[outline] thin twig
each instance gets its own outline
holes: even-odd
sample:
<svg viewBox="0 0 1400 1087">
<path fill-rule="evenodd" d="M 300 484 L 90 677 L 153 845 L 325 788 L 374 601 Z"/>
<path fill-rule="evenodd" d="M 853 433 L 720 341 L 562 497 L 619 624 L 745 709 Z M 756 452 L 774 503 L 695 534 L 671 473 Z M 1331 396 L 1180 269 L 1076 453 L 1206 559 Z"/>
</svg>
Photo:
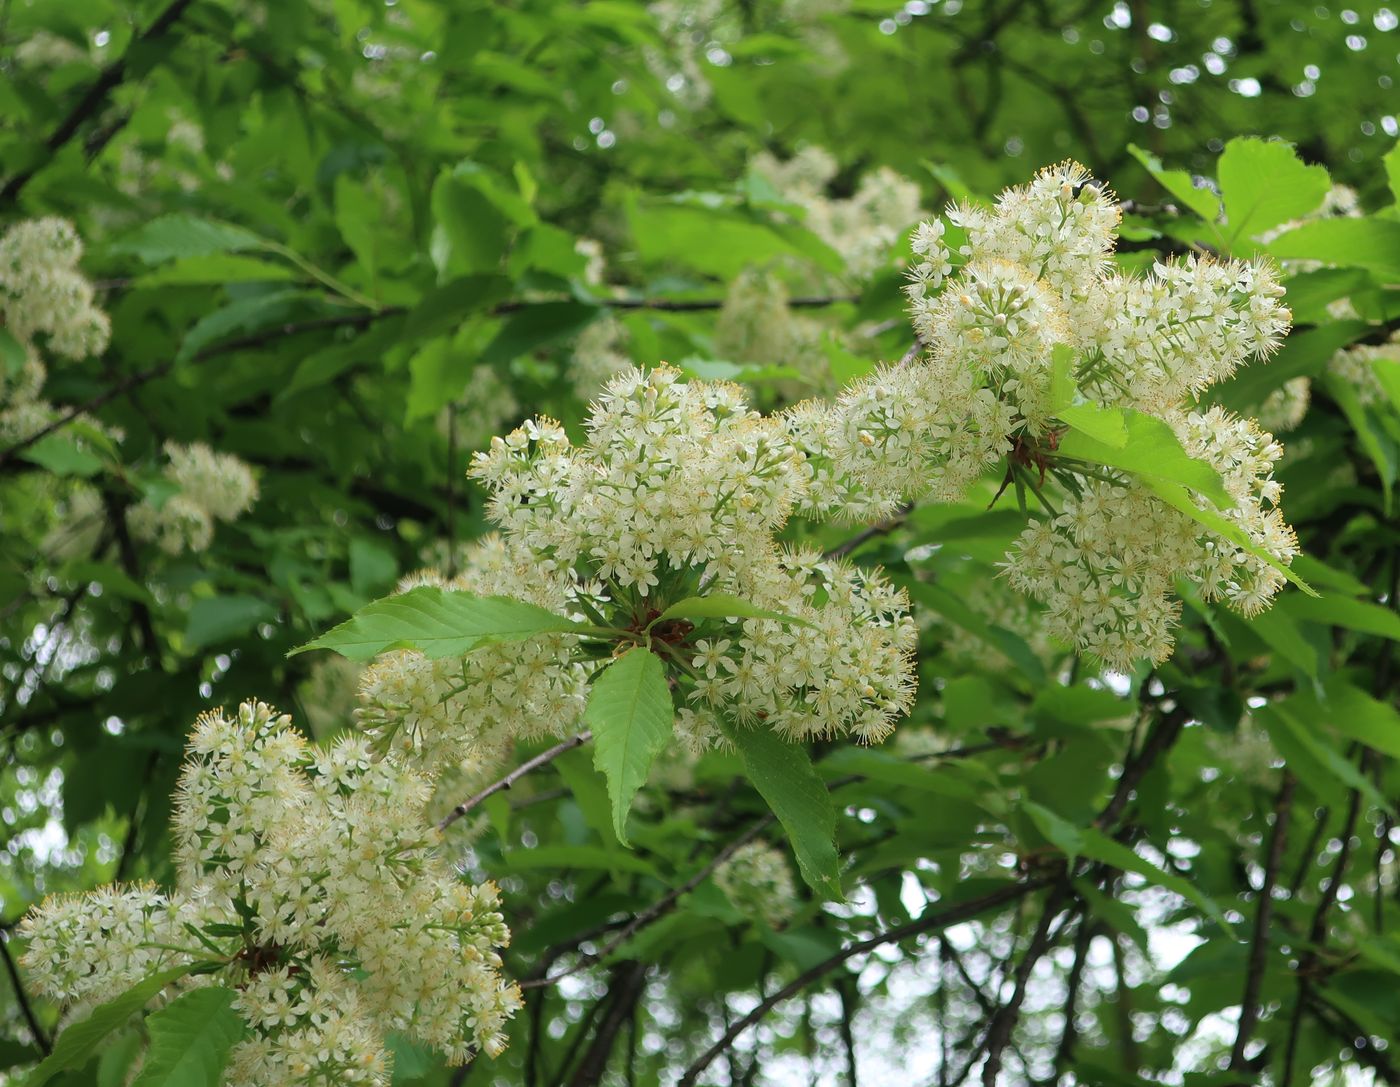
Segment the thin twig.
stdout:
<svg viewBox="0 0 1400 1087">
<path fill-rule="evenodd" d="M 1039 878 L 1014 883 L 974 899 L 950 906 L 946 910 L 929 912 L 915 920 L 853 943 L 798 975 L 794 980 L 767 997 L 745 1016 L 737 1021 L 712 1046 L 688 1067 L 676 1087 L 693 1087 L 699 1075 L 745 1031 L 763 1018 L 775 1006 L 800 992 L 852 958 L 888 944 L 926 933 L 941 931 L 953 925 L 974 919 L 991 909 L 1016 901 L 1049 884 L 1047 879 Z"/>
<path fill-rule="evenodd" d="M 1260 1014 L 1259 996 L 1268 961 L 1273 907 L 1273 895 L 1285 851 L 1296 781 L 1292 773 L 1285 769 L 1273 809 L 1274 819 L 1262 883 L 1257 897 L 1251 948 L 1239 1021 L 1230 1059 L 1229 1069 L 1236 1072 L 1245 1070 L 1246 1049 Z"/>
<path fill-rule="evenodd" d="M 825 551 L 823 556 L 828 559 L 846 557 L 873 539 L 887 535 L 901 527 L 915 506 L 911 503 L 903 505 L 890 517 L 862 531 L 844 542 Z"/>
<path fill-rule="evenodd" d="M 495 793 L 511 788 L 515 782 L 533 770 L 550 762 L 561 755 L 586 743 L 593 737 L 590 729 L 575 735 L 534 757 L 512 770 L 503 777 L 458 805 L 437 824 L 437 829 L 442 832 Z"/>
<path fill-rule="evenodd" d="M 82 98 L 64 118 L 44 143 L 50 157 L 72 140 L 85 121 L 97 113 L 112 92 L 126 77 L 128 59 L 165 34 L 191 4 L 192 0 L 173 0 L 146 30 L 129 45 L 123 56 L 102 70 Z M 28 183 L 40 167 L 36 165 L 11 176 L 0 191 L 0 201 L 11 202 Z"/>
<path fill-rule="evenodd" d="M 533 989 L 551 986 L 603 960 L 641 929 L 653 923 L 674 909 L 680 898 L 691 892 L 739 849 L 754 839 L 775 820 L 771 814 L 755 822 L 741 835 L 722 849 L 705 865 L 682 884 L 633 917 L 598 952 L 584 955 L 580 962 L 556 975 L 523 980 L 518 984 L 521 989 Z"/>
<path fill-rule="evenodd" d="M 1297 982 L 1297 995 L 1287 1038 L 1281 1087 L 1291 1087 L 1297 1048 L 1300 1039 L 1303 1016 L 1312 999 L 1312 974 L 1317 965 L 1327 935 L 1327 916 L 1336 901 L 1342 879 L 1350 857 L 1351 843 L 1360 809 L 1360 790 L 1351 790 L 1348 810 L 1341 833 L 1341 847 L 1330 877 L 1313 916 L 1309 937 L 1309 947 L 1300 957 L 1296 970 Z"/>
<path fill-rule="evenodd" d="M 51 1043 L 39 1024 L 25 990 L 16 964 L 9 948 L 10 933 L 3 930 L 0 934 L 0 956 L 3 960 L 21 1011 L 38 1046 L 45 1055 L 51 1053 Z"/>
</svg>

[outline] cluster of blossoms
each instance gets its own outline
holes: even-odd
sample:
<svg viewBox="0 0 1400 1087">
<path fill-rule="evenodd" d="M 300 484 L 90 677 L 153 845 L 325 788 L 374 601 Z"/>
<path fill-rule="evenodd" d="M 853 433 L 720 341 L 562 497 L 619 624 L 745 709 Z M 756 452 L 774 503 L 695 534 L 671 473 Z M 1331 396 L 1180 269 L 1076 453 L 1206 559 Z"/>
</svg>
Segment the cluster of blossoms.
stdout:
<svg viewBox="0 0 1400 1087">
<path fill-rule="evenodd" d="M 0 365 L 0 439 L 16 442 L 49 424 L 56 413 L 40 396 L 47 374 L 40 350 L 75 361 L 101 353 L 106 347 L 111 333 L 107 315 L 95 304 L 93 287 L 77 268 L 84 248 L 72 224 L 64 219 L 49 217 L 18 222 L 0 235 L 0 326 L 17 342 L 25 357 L 18 369 Z"/>
<path fill-rule="evenodd" d="M 1334 354 L 1328 364 L 1328 373 L 1354 389 L 1359 403 L 1364 406 L 1372 406 L 1387 399 L 1384 389 L 1376 375 L 1373 364 L 1377 362 L 1400 363 L 1400 334 L 1396 334 L 1388 343 L 1371 345 L 1359 344 L 1343 349 Z"/>
<path fill-rule="evenodd" d="M 78 1010 L 111 998 L 154 971 L 201 963 L 203 972 L 185 977 L 183 987 L 220 983 L 237 991 L 234 1006 L 250 1029 L 233 1051 L 223 1082 L 231 1087 L 260 1087 L 267 1084 L 388 1083 L 393 1068 L 385 1037 L 395 1031 L 441 1051 L 458 1065 L 480 1050 L 495 1055 L 505 1047 L 504 1025 L 520 1004 L 519 991 L 501 980 L 498 949 L 510 939 L 492 885 L 467 886 L 440 856 L 423 814 L 431 783 L 393 760 L 374 760 L 364 737 L 346 737 L 327 750 L 308 746 L 285 718 L 262 704 L 246 703 L 232 721 L 216 713 L 201 717 L 192 736 L 173 817 L 178 882 L 168 896 L 149 887 L 107 888 L 86 895 L 51 898 L 25 919 L 22 931 L 29 943 L 23 960 L 36 986 Z"/>
<path fill-rule="evenodd" d="M 847 198 L 828 197 L 828 187 L 840 168 L 836 158 L 823 148 L 809 145 L 784 163 L 766 151 L 754 157 L 751 170 L 770 184 L 781 197 L 803 209 L 805 226 L 843 257 L 849 272 L 858 279 L 866 279 L 891 266 L 892 250 L 907 230 L 923 217 L 922 195 L 917 184 L 885 166 L 863 176 L 853 194 Z"/>
<path fill-rule="evenodd" d="M 746 916 L 759 918 L 771 928 L 778 929 L 787 923 L 794 913 L 797 896 L 790 868 L 784 855 L 779 849 L 761 840 L 754 840 L 740 847 L 714 872 L 714 881 L 734 906 Z"/>
<path fill-rule="evenodd" d="M 1275 350 L 1291 321 L 1272 270 L 1260 263 L 1196 260 L 1156 264 L 1146 276 L 1116 273 L 1110 260 L 1119 218 L 1118 204 L 1079 165 L 1066 162 L 1001 195 L 994 207 L 955 207 L 947 218 L 966 238 L 956 254 L 949 249 L 943 222 L 925 223 L 914 234 L 915 264 L 907 290 L 915 329 L 926 354 L 911 364 L 883 369 L 851 387 L 830 407 L 808 405 L 792 415 L 793 430 L 813 466 L 809 506 L 816 511 L 869 517 L 923 496 L 955 501 L 990 468 L 1006 462 L 1009 481 L 1019 468 L 1031 482 L 1048 467 L 1069 493 L 1067 503 L 1027 529 L 1005 565 L 1011 582 L 1050 606 L 1057 635 L 1115 665 L 1169 654 L 1177 611 L 1171 588 L 1178 574 L 1196 579 L 1203 594 L 1252 613 L 1265 605 L 1284 579 L 1272 566 L 1165 505 L 1120 472 L 1096 470 L 1087 475 L 1055 452 L 1065 428 L 1056 418 L 1057 379 L 1068 373 L 1080 402 L 1153 414 L 1172 426 L 1187 452 L 1217 468 L 1238 505 L 1226 514 L 1258 546 L 1285 564 L 1297 549 L 1275 506 L 1280 492 L 1270 473 L 1280 450 L 1269 435 L 1220 411 L 1198 414 L 1194 399 L 1203 389 Z"/>
<path fill-rule="evenodd" d="M 911 703 L 913 682 L 909 657 L 915 635 L 904 596 L 877 575 L 807 551 L 779 550 L 773 539 L 805 487 L 806 471 L 781 422 L 749 410 L 738 387 L 724 383 L 685 382 L 676 370 L 625 373 L 607 387 L 587 421 L 588 441 L 576 448 L 557 424 L 534 419 L 475 458 L 472 471 L 491 491 L 488 511 L 510 549 L 525 557 L 533 580 L 553 580 L 569 601 L 568 611 L 637 639 L 669 602 L 714 593 L 732 595 L 806 625 L 772 619 L 714 620 L 663 624 L 650 635 L 651 647 L 667 657 L 681 677 L 691 704 L 678 716 L 681 733 L 702 746 L 718 735 L 717 715 L 769 726 L 792 738 L 850 734 L 869 741 L 884 737 Z"/>
<path fill-rule="evenodd" d="M 792 311 L 787 285 L 773 270 L 752 265 L 739 275 L 730 286 L 716 324 L 714 340 L 715 353 L 721 360 L 767 367 L 781 367 L 795 371 L 796 379 L 775 382 L 773 386 L 780 396 L 796 398 L 816 388 L 825 389 L 831 385 L 831 371 L 823 345 L 826 330 L 820 322 Z"/>
<path fill-rule="evenodd" d="M 253 506 L 258 494 L 258 486 L 250 468 L 235 456 L 216 452 L 202 443 L 187 445 L 167 442 L 164 448 L 168 462 L 164 470 L 165 483 L 174 489 L 174 493 L 163 492 L 149 496 L 128 511 L 131 531 L 139 538 L 157 543 L 161 549 L 172 555 L 205 549 L 212 538 L 215 521 L 232 522 Z"/>
<path fill-rule="evenodd" d="M 513 740 L 561 733 L 579 720 L 584 706 L 587 669 L 574 661 L 578 637 L 566 634 L 545 634 L 520 643 L 481 647 L 461 657 L 433 659 L 415 650 L 396 651 L 380 656 L 363 671 L 359 683 L 357 721 L 381 749 L 394 751 L 399 757 L 435 771 L 469 777 L 498 767 Z M 497 536 L 486 536 L 469 549 L 463 571 L 451 579 L 429 570 L 404 580 L 401 592 L 425 584 L 485 596 L 510 596 L 563 614 L 571 608 L 568 589 L 558 578 L 538 577 L 525 557 Z"/>
<path fill-rule="evenodd" d="M 566 375 L 577 397 L 584 402 L 590 401 L 618 374 L 631 368 L 632 364 L 624 349 L 627 336 L 627 329 L 612 316 L 604 316 L 588 325 L 579 335 L 574 344 Z"/>
</svg>

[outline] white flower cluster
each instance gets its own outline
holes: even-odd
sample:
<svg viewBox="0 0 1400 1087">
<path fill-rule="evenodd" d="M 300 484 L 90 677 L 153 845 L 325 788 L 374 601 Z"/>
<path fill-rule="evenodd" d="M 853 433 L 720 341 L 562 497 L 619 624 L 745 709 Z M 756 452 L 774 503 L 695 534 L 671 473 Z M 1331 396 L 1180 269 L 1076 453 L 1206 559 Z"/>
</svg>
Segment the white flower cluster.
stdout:
<svg viewBox="0 0 1400 1087">
<path fill-rule="evenodd" d="M 1089 474 L 1055 455 L 1064 428 L 1054 414 L 1066 378 L 1082 401 L 1154 414 L 1173 426 L 1189 453 L 1216 466 L 1239 505 L 1227 516 L 1281 563 L 1290 560 L 1297 547 L 1275 507 L 1279 491 L 1270 474 L 1280 449 L 1267 433 L 1216 411 L 1197 415 L 1194 397 L 1250 360 L 1273 352 L 1291 321 L 1273 272 L 1261 263 L 1196 260 L 1157 264 L 1144 276 L 1115 273 L 1110 259 L 1120 212 L 1114 199 L 1075 163 L 1044 169 L 1029 185 L 1006 191 L 992 207 L 952 208 L 947 218 L 965 239 L 954 254 L 943 222 L 924 224 L 916 232 L 908 293 L 915 330 L 926 354 L 913 364 L 883 369 L 848 389 L 831 408 L 807 405 L 790 416 L 794 435 L 807 453 L 813 477 L 806 508 L 822 514 L 887 514 L 905 499 L 956 500 L 991 467 L 1006 463 L 1008 481 L 1018 466 L 1033 479 L 1050 467 L 1069 492 L 1064 509 L 1029 528 L 1006 564 L 1011 582 L 1049 605 L 1058 635 L 1114 664 L 1169 654 L 1177 608 L 1171 595 L 1174 577 L 1185 571 L 1198 580 L 1204 593 L 1251 613 L 1264 606 L 1284 580 L 1275 570 L 1109 470 Z"/>
<path fill-rule="evenodd" d="M 830 384 L 830 368 L 821 342 L 826 331 L 820 322 L 794 312 L 790 306 L 787 286 L 773 270 L 751 265 L 731 283 L 716 323 L 714 341 L 716 355 L 722 360 L 765 367 L 784 367 L 796 372 L 796 378 L 773 383 L 780 395 L 795 397 Z"/>
<path fill-rule="evenodd" d="M 108 316 L 96 305 L 92 286 L 77 268 L 83 246 L 72 224 L 60 218 L 49 217 L 18 222 L 0 235 L 0 326 L 17 342 L 25 357 L 17 369 L 0 363 L 0 441 L 20 441 L 52 422 L 56 411 L 40 396 L 48 374 L 40 349 L 77 361 L 105 351 L 110 335 Z"/>
<path fill-rule="evenodd" d="M 432 771 L 468 776 L 499 766 L 513 740 L 561 734 L 579 721 L 584 705 L 587 670 L 573 661 L 577 636 L 546 633 L 518 643 L 481 647 L 462 657 L 431 659 L 414 650 L 396 651 L 378 657 L 360 676 L 357 721 L 381 747 Z M 510 596 L 562 613 L 570 609 L 570 599 L 562 581 L 540 576 L 497 536 L 487 536 L 471 547 L 463 572 L 450 580 L 428 570 L 401 583 L 401 592 L 425 584 L 487 596 Z"/>
<path fill-rule="evenodd" d="M 1359 344 L 1348 347 L 1335 353 L 1330 360 L 1327 368 L 1329 373 L 1349 385 L 1355 390 L 1358 401 L 1362 406 L 1371 406 L 1385 401 L 1386 395 L 1373 367 L 1373 362 L 1384 361 L 1400 363 L 1400 333 L 1387 343 L 1370 345 Z"/>
<path fill-rule="evenodd" d="M 164 470 L 165 478 L 176 490 L 159 498 L 149 496 L 129 510 L 128 519 L 132 531 L 138 538 L 154 542 L 163 550 L 172 555 L 205 549 L 212 539 L 215 521 L 232 522 L 252 507 L 258 496 L 258 486 L 250 468 L 236 456 L 216 452 L 202 442 L 187 446 L 168 441 L 164 447 L 168 462 Z"/>
<path fill-rule="evenodd" d="M 486 441 L 488 436 L 498 433 L 506 426 L 519 420 L 523 413 L 509 381 L 494 367 L 483 363 L 474 367 L 454 408 L 444 408 L 437 417 L 437 430 L 446 438 L 451 427 L 455 427 L 457 444 L 470 448 L 476 448 Z M 455 409 L 455 421 L 450 417 Z"/>
<path fill-rule="evenodd" d="M 714 873 L 714 881 L 734 906 L 743 914 L 760 919 L 771 928 L 780 929 L 790 920 L 796 909 L 797 895 L 790 868 L 783 853 L 767 842 L 756 840 L 747 843 L 735 851 Z"/>
<path fill-rule="evenodd" d="M 681 714 L 680 729 L 702 743 L 718 735 L 714 714 L 766 725 L 792 738 L 852 734 L 864 740 L 881 739 L 911 704 L 913 628 L 904 596 L 879 577 L 813 553 L 778 551 L 773 537 L 806 484 L 802 456 L 788 439 L 783 422 L 749 410 L 738 387 L 724 383 L 684 382 L 676 370 L 625 373 L 606 389 L 587 420 L 587 444 L 574 448 L 561 428 L 548 420 L 534 420 L 477 456 L 472 473 L 490 488 L 489 516 L 501 529 L 508 546 L 529 557 L 533 579 L 556 579 L 576 610 L 597 624 L 650 644 L 686 679 L 691 707 Z M 710 593 L 729 594 L 810 625 L 760 619 L 670 622 L 644 633 L 668 603 Z"/>
<path fill-rule="evenodd" d="M 590 401 L 615 377 L 632 366 L 631 359 L 624 353 L 623 346 L 627 338 L 627 329 L 611 315 L 597 319 L 584 328 L 575 341 L 566 376 L 577 397 L 584 402 Z"/>
<path fill-rule="evenodd" d="M 915 183 L 886 166 L 864 175 L 850 198 L 829 198 L 827 189 L 840 168 L 835 158 L 823 148 L 809 145 L 784 163 L 766 151 L 755 156 L 751 164 L 753 172 L 764 179 L 786 200 L 804 209 L 804 225 L 842 256 L 851 275 L 864 280 L 891 266 L 892 250 L 907 230 L 923 217 L 922 194 Z"/>
<path fill-rule="evenodd" d="M 284 717 L 263 704 L 245 703 L 232 721 L 215 712 L 200 718 L 192 737 L 173 816 L 177 885 L 168 897 L 143 887 L 50 899 L 25 919 L 25 963 L 37 985 L 55 999 L 95 1004 L 158 969 L 199 962 L 210 969 L 185 984 L 221 983 L 238 991 L 235 1007 L 251 1029 L 233 1050 L 223 1082 L 231 1087 L 262 1087 L 267 1084 L 389 1083 L 392 1064 L 385 1037 L 395 1031 L 443 1052 L 452 1064 L 464 1063 L 479 1049 L 495 1056 L 505 1047 L 504 1025 L 520 1005 L 519 991 L 501 980 L 498 948 L 509 942 L 494 886 L 467 886 L 435 850 L 435 835 L 423 818 L 430 782 L 392 760 L 374 760 L 364 737 L 345 738 L 329 749 L 309 747 Z"/>
</svg>

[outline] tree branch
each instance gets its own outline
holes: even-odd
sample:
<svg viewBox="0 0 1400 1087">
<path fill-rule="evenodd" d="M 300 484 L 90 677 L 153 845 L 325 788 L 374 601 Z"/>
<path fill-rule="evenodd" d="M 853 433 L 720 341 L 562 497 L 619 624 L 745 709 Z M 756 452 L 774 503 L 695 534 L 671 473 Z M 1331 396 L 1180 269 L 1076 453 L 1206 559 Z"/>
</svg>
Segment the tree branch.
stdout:
<svg viewBox="0 0 1400 1087">
<path fill-rule="evenodd" d="M 10 933 L 4 930 L 0 935 L 0 956 L 3 960 L 21 1012 L 40 1050 L 47 1056 L 51 1051 L 51 1043 L 39 1024 L 22 982 L 17 965 L 9 949 Z"/>
<path fill-rule="evenodd" d="M 585 730 L 552 747 L 517 767 L 495 782 L 458 805 L 437 824 L 437 830 L 443 831 L 467 814 L 485 800 L 496 793 L 511 788 L 515 782 L 533 770 L 547 764 L 566 752 L 581 746 L 592 738 L 592 731 Z"/>
<path fill-rule="evenodd" d="M 1042 878 L 1013 883 L 975 899 L 950 906 L 943 911 L 933 911 L 920 918 L 851 944 L 837 953 L 799 974 L 795 979 L 766 998 L 736 1023 L 686 1070 L 676 1087 L 693 1087 L 699 1075 L 745 1031 L 759 1021 L 778 1004 L 795 995 L 854 957 L 889 943 L 895 943 L 913 936 L 942 930 L 956 924 L 971 920 L 992 909 L 1016 901 L 1048 884 L 1049 880 Z"/>
<path fill-rule="evenodd" d="M 1267 967 L 1273 907 L 1273 895 L 1285 851 L 1296 780 L 1290 771 L 1285 770 L 1274 804 L 1274 820 L 1262 883 L 1258 893 L 1249 961 L 1236 1036 L 1232 1049 L 1229 1068 L 1233 1071 L 1245 1071 L 1245 1052 L 1261 1011 L 1259 998 L 1263 977 Z"/>
</svg>

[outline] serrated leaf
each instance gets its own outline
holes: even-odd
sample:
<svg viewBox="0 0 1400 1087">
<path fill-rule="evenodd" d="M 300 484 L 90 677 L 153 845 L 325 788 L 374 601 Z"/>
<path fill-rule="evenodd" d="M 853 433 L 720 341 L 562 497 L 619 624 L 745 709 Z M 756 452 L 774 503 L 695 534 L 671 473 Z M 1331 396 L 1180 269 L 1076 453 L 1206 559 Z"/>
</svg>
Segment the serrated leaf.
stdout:
<svg viewBox="0 0 1400 1087">
<path fill-rule="evenodd" d="M 1259 235 L 1287 221 L 1302 218 L 1320 205 L 1332 185 L 1326 167 L 1305 165 L 1290 144 L 1275 140 L 1267 141 L 1252 137 L 1230 139 L 1217 164 L 1217 179 L 1221 189 L 1230 239 L 1233 244 Z"/>
<path fill-rule="evenodd" d="M 614 832 L 622 844 L 627 846 L 626 821 L 634 795 L 645 781 L 655 758 L 663 750 L 673 734 L 675 714 L 663 661 L 649 650 L 639 646 L 629 650 L 603 670 L 592 683 L 583 722 L 594 732 L 594 764 L 607 780 Z"/>
<path fill-rule="evenodd" d="M 179 213 L 159 216 L 111 245 L 113 253 L 134 255 L 146 263 L 153 264 L 176 258 L 198 257 L 218 253 L 252 249 L 264 244 L 264 240 L 254 233 L 236 224 Z"/>
<path fill-rule="evenodd" d="M 1208 498 L 1223 510 L 1233 508 L 1234 504 L 1224 487 L 1219 474 L 1211 465 L 1188 455 L 1168 423 L 1151 415 L 1126 409 L 1100 409 L 1107 414 L 1120 413 L 1126 434 L 1122 446 L 1111 445 L 1080 430 L 1072 429 L 1060 438 L 1057 455 L 1126 471 L 1144 479 L 1161 480 L 1189 487 Z"/>
<path fill-rule="evenodd" d="M 1298 773 L 1298 777 L 1322 796 L 1327 785 L 1315 775 L 1324 774 L 1349 789 L 1359 791 L 1371 803 L 1387 811 L 1395 810 L 1369 779 L 1322 735 L 1310 728 L 1298 718 L 1295 711 L 1306 712 L 1308 703 L 1292 698 L 1254 709 L 1254 716 L 1265 729 L 1274 745 L 1285 758 L 1290 768 Z"/>
<path fill-rule="evenodd" d="M 142 1068 L 130 1087 L 218 1087 L 231 1048 L 245 1033 L 245 1022 L 231 1007 L 236 995 L 232 990 L 215 986 L 189 991 L 146 1019 L 150 1042 Z"/>
<path fill-rule="evenodd" d="M 431 658 L 460 655 L 487 643 L 517 641 L 545 633 L 577 633 L 589 629 L 533 604 L 506 597 L 486 597 L 422 585 L 405 593 L 377 600 L 356 612 L 353 617 L 320 637 L 291 651 L 291 655 L 315 649 L 330 649 L 352 660 L 367 660 L 386 650 L 406 648 L 418 649 Z"/>
<path fill-rule="evenodd" d="M 152 999 L 170 983 L 201 968 L 202 963 L 188 963 L 149 976 L 111 1000 L 99 1005 L 85 1018 L 68 1026 L 55 1041 L 51 1053 L 32 1071 L 25 1087 L 41 1087 L 58 1073 L 83 1068 L 96 1054 L 99 1046 L 111 1033 L 124 1025 Z"/>
<path fill-rule="evenodd" d="M 1350 599 L 1330 594 L 1313 597 L 1292 597 L 1280 602 L 1294 618 L 1353 630 L 1363 633 L 1400 641 L 1400 615 L 1390 608 L 1367 601 Z"/>
<path fill-rule="evenodd" d="M 799 618 L 759 607 L 741 598 L 729 594 L 716 593 L 705 596 L 685 598 L 667 607 L 653 622 L 658 623 L 672 619 L 717 619 L 756 618 L 774 620 L 801 626 L 811 626 L 808 622 Z"/>
<path fill-rule="evenodd" d="M 777 817 L 791 841 L 801 874 L 814 891 L 828 899 L 841 901 L 840 866 L 835 844 L 836 812 L 826 788 L 803 747 L 783 740 L 767 727 L 747 728 L 722 719 L 721 728 L 738 750 L 748 777 Z"/>
</svg>

